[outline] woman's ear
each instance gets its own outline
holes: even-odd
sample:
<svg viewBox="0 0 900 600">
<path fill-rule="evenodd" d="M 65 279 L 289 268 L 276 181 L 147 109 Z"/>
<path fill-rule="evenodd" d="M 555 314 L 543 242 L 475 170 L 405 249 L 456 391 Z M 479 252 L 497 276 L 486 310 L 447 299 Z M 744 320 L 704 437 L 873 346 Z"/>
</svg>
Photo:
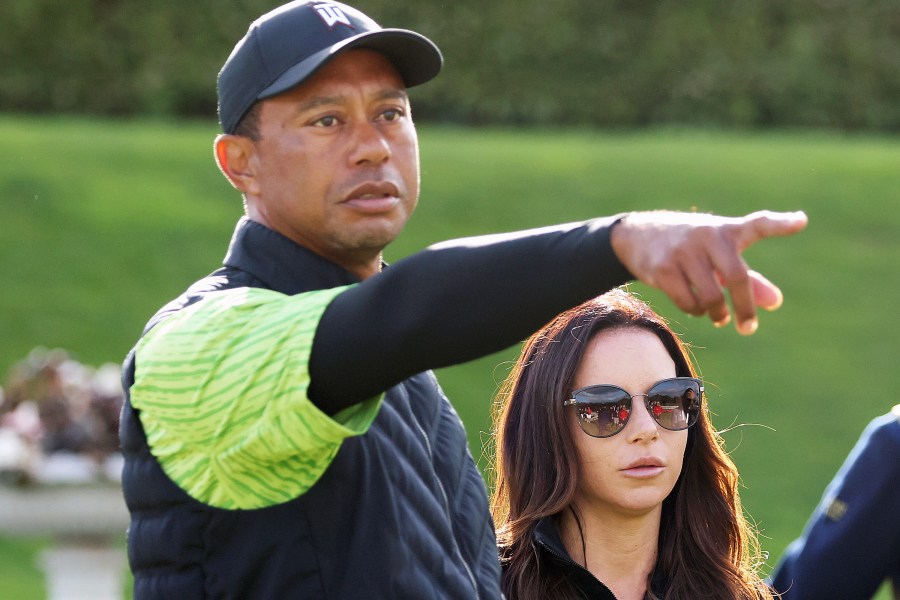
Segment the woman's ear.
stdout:
<svg viewBox="0 0 900 600">
<path fill-rule="evenodd" d="M 224 175 L 235 188 L 246 195 L 255 195 L 259 191 L 255 167 L 255 154 L 256 150 L 254 142 L 248 137 L 228 134 L 219 134 L 214 141 L 214 151 L 217 164 Z"/>
</svg>

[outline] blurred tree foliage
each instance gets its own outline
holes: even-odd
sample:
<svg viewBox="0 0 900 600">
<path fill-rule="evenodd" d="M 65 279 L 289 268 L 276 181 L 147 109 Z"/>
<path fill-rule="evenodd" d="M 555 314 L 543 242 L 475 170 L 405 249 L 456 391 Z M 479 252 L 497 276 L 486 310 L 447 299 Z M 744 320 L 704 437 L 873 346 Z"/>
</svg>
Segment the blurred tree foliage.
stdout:
<svg viewBox="0 0 900 600">
<path fill-rule="evenodd" d="M 415 92 L 417 118 L 473 124 L 485 123 L 620 127 L 667 123 L 737 126 L 791 126 L 900 131 L 900 2 L 893 0 L 412 0 L 360 0 L 354 3 L 382 23 L 415 29 L 434 39 L 444 51 L 446 62 L 443 75 Z M 252 19 L 280 3 L 272 0 L 65 0 L 4 0 L 0 5 L 0 111 L 65 112 L 111 115 L 133 114 L 214 116 L 216 72 Z"/>
</svg>

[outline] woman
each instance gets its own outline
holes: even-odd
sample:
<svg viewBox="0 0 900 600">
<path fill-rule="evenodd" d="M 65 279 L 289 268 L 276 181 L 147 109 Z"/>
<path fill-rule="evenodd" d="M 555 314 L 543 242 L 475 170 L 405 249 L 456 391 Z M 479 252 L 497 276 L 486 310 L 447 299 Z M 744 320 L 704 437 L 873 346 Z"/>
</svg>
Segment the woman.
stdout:
<svg viewBox="0 0 900 600">
<path fill-rule="evenodd" d="M 664 321 L 639 299 L 621 290 L 615 290 L 561 314 L 529 339 L 500 392 L 495 418 L 496 452 L 493 506 L 503 567 L 503 590 L 509 600 L 590 598 L 643 599 L 753 599 L 773 597 L 755 571 L 756 540 L 743 516 L 737 491 L 738 475 L 702 404 L 702 387 L 685 347 Z"/>
</svg>

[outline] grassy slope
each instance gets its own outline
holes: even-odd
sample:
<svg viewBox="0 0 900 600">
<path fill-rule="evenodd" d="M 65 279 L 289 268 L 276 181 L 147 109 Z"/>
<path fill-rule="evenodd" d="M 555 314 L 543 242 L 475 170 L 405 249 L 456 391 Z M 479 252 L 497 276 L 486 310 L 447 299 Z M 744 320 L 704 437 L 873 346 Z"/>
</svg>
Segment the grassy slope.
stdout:
<svg viewBox="0 0 900 600">
<path fill-rule="evenodd" d="M 880 391 L 896 389 L 900 375 L 893 366 L 900 322 L 888 312 L 900 296 L 900 211 L 896 204 L 900 181 L 900 143 L 897 139 L 794 133 L 737 134 L 674 130 L 633 133 L 480 131 L 422 127 L 422 204 L 407 230 L 387 254 L 392 261 L 440 239 L 536 226 L 635 209 L 669 208 L 739 214 L 763 208 L 807 211 L 812 222 L 801 238 L 773 241 L 747 251 L 748 262 L 781 285 L 788 299 L 780 312 L 763 316 L 760 333 L 748 339 L 680 314 L 652 290 L 637 286 L 692 344 L 708 386 L 717 425 L 756 424 L 731 430 L 725 437 L 743 474 L 745 506 L 760 525 L 773 560 L 798 532 L 825 485 L 868 420 L 898 400 Z M 36 119 L 0 117 L 0 271 L 3 283 L 0 306 L 0 372 L 37 345 L 67 348 L 85 362 L 121 361 L 149 314 L 184 286 L 218 265 L 241 204 L 210 159 L 214 124 Z M 514 355 L 512 350 L 438 373 L 442 383 L 467 425 L 476 458 L 489 430 L 488 401 Z"/>
</svg>

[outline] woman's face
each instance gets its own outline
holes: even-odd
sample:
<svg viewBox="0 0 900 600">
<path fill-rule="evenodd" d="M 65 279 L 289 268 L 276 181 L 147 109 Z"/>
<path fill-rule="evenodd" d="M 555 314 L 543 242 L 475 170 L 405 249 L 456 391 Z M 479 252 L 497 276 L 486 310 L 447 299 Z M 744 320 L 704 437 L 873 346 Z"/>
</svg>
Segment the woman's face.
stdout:
<svg viewBox="0 0 900 600">
<path fill-rule="evenodd" d="M 662 502 L 672 490 L 681 472 L 688 434 L 687 430 L 671 431 L 660 427 L 648 412 L 642 396 L 633 399 L 630 417 L 624 429 L 614 436 L 606 438 L 591 438 L 580 429 L 576 408 L 568 406 L 571 434 L 574 438 L 579 460 L 579 477 L 574 501 L 580 510 L 597 514 L 612 513 L 629 516 L 637 516 L 660 510 Z M 648 330 L 632 328 L 601 331 L 589 341 L 586 352 L 576 373 L 575 389 L 596 384 L 614 384 L 633 394 L 645 394 L 657 381 L 676 376 L 675 364 L 660 340 Z"/>
</svg>

